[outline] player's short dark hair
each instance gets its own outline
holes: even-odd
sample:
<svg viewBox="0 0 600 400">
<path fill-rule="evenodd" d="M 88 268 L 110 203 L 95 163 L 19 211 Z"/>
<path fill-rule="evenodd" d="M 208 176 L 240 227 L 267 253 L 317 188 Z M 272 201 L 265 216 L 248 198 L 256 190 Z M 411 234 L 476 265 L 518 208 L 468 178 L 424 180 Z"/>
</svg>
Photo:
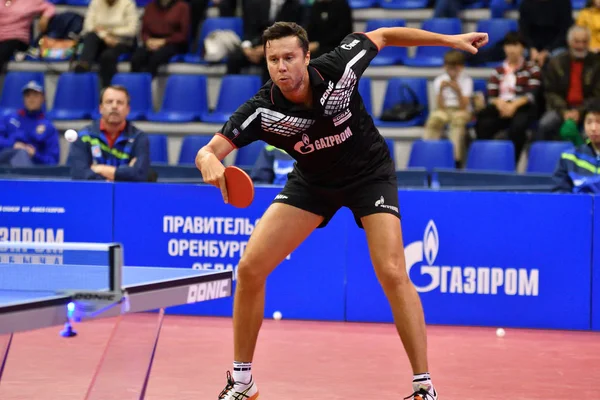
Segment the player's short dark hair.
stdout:
<svg viewBox="0 0 600 400">
<path fill-rule="evenodd" d="M 105 91 L 110 88 L 111 89 L 123 92 L 126 96 L 127 100 L 127 104 L 130 104 L 130 95 L 126 87 L 122 85 L 118 85 L 117 84 L 113 85 L 110 85 L 103 88 L 100 93 L 100 104 L 102 104 Z"/>
<path fill-rule="evenodd" d="M 304 54 L 307 54 L 309 47 L 309 42 L 306 30 L 301 26 L 293 22 L 276 22 L 263 32 L 262 39 L 263 48 L 266 54 L 266 44 L 270 41 L 292 36 L 294 36 L 298 39 L 300 46 L 303 50 Z"/>
<path fill-rule="evenodd" d="M 444 56 L 444 64 L 448 66 L 464 66 L 465 64 L 465 56 L 462 52 L 455 50 L 449 50 Z"/>
<path fill-rule="evenodd" d="M 509 31 L 505 36 L 503 42 L 504 45 L 522 45 L 523 47 L 527 47 L 522 37 L 518 32 L 514 31 Z"/>
</svg>

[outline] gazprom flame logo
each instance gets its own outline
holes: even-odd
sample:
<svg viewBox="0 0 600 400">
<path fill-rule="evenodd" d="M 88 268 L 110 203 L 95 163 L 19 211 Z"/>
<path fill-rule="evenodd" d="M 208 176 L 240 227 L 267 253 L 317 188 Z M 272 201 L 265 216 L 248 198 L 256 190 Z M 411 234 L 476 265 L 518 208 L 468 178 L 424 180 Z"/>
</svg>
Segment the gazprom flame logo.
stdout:
<svg viewBox="0 0 600 400">
<path fill-rule="evenodd" d="M 418 241 L 411 243 L 405 247 L 406 266 L 409 277 L 412 269 L 418 264 L 422 264 L 425 260 L 427 265 L 421 265 L 421 274 L 430 276 L 431 281 L 428 285 L 422 286 L 415 285 L 417 292 L 428 292 L 438 287 L 440 283 L 440 271 L 438 267 L 433 266 L 439 251 L 440 242 L 437 228 L 434 221 L 430 220 L 427 225 L 424 234 L 423 241 Z"/>
<path fill-rule="evenodd" d="M 437 228 L 433 220 L 430 220 L 427 225 L 424 234 L 423 245 L 424 243 L 424 254 L 428 264 L 432 266 L 435 261 L 439 250 L 439 237 L 438 233 Z"/>
<path fill-rule="evenodd" d="M 491 266 L 452 265 L 440 263 L 437 259 L 440 247 L 440 240 L 437 227 L 433 220 L 429 220 L 426 226 L 422 241 L 410 242 L 405 248 L 405 255 L 407 272 L 417 291 L 422 293 L 436 290 L 442 293 L 495 295 L 500 294 L 512 296 L 539 296 L 539 268 L 518 268 Z M 446 255 L 453 253 L 449 251 Z M 415 271 L 411 274 L 413 267 Z"/>
<path fill-rule="evenodd" d="M 302 154 L 306 154 L 310 153 L 314 151 L 314 145 L 310 144 L 310 139 L 307 134 L 303 134 L 301 140 L 295 144 L 294 149 L 298 152 Z"/>
</svg>

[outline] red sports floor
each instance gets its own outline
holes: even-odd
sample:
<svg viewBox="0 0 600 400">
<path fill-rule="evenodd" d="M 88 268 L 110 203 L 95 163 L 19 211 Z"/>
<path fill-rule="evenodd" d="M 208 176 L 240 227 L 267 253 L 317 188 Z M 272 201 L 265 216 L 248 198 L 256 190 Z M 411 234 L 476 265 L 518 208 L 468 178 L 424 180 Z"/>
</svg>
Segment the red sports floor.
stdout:
<svg viewBox="0 0 600 400">
<path fill-rule="evenodd" d="M 430 326 L 428 330 L 431 372 L 441 400 L 525 400 L 600 399 L 600 333 L 507 329 L 505 338 L 497 338 L 493 328 Z M 261 392 L 260 400 L 393 400 L 401 399 L 411 393 L 411 372 L 393 325 L 383 324 L 332 323 L 266 320 L 261 333 L 253 370 Z M 15 335 L 0 388 L 0 400 L 83 400 L 106 341 L 111 332 L 113 319 L 75 325 L 79 335 L 71 339 L 60 338 L 57 327 Z M 167 316 L 164 321 L 146 399 L 151 400 L 216 400 L 225 383 L 225 371 L 231 368 L 232 353 L 231 319 Z M 97 388 L 107 390 L 94 392 L 90 399 L 139 399 L 138 390 L 145 371 L 147 357 L 151 350 L 156 314 L 133 315 L 124 319 L 97 383 Z"/>
</svg>

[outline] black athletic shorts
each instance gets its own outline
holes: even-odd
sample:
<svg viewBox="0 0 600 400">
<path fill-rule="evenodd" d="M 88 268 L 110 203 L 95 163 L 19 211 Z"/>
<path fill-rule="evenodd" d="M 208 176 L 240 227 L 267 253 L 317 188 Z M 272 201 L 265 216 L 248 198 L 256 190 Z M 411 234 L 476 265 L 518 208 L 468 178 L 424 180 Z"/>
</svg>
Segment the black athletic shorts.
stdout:
<svg viewBox="0 0 600 400">
<path fill-rule="evenodd" d="M 377 213 L 387 213 L 392 214 L 400 218 L 397 181 L 395 175 L 381 178 L 363 178 L 343 188 L 329 189 L 313 187 L 293 172 L 288 175 L 285 186 L 272 202 L 277 203 L 284 203 L 324 217 L 323 221 L 318 228 L 325 227 L 341 207 L 348 207 L 352 212 L 359 228 L 363 228 L 360 218 Z"/>
</svg>

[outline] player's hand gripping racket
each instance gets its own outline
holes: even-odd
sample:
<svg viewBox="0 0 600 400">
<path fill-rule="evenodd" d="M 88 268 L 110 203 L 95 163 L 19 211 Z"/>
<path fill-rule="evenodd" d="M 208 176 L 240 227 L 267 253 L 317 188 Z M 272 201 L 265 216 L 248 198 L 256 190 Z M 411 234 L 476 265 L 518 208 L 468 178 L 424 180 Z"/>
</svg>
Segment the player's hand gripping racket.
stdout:
<svg viewBox="0 0 600 400">
<path fill-rule="evenodd" d="M 233 166 L 225 167 L 225 177 L 228 201 L 228 203 L 235 207 L 242 208 L 248 207 L 252 202 L 254 198 L 254 185 L 249 175 L 240 168 Z"/>
</svg>

